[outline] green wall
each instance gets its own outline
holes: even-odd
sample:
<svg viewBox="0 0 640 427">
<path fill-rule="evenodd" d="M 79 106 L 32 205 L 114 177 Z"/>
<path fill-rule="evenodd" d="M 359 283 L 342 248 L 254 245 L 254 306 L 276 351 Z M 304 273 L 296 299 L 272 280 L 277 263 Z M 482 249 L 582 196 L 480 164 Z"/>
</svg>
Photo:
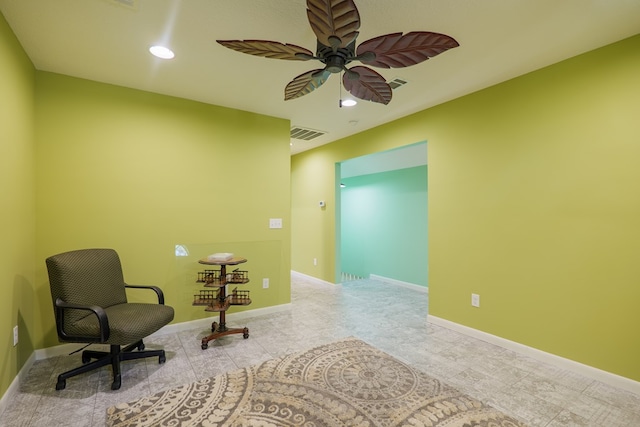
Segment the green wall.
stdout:
<svg viewBox="0 0 640 427">
<path fill-rule="evenodd" d="M 326 215 L 308 211 L 310 201 L 333 198 L 335 162 L 428 139 L 429 177 L 429 262 L 430 314 L 638 381 L 640 381 L 640 340 L 635 339 L 640 313 L 635 307 L 640 298 L 640 263 L 636 262 L 640 251 L 640 166 L 640 129 L 637 118 L 640 108 L 640 36 L 635 36 L 419 113 L 296 156 L 292 160 L 292 269 L 333 282 L 335 247 L 326 244 L 318 245 L 314 235 L 319 229 L 331 239 L 335 231 L 335 214 L 328 203 Z M 481 294 L 481 309 L 470 306 L 470 293 Z M 313 266 L 308 262 L 317 253 L 323 253 L 323 265 Z"/>
<path fill-rule="evenodd" d="M 30 335 L 34 320 L 34 274 L 35 228 L 34 135 L 34 99 L 35 69 L 0 13 L 0 212 L 0 289 L 2 293 L 0 300 L 0 383 L 0 397 L 5 392 L 34 349 Z M 12 329 L 17 325 L 19 329 L 19 344 L 14 348 Z"/>
<path fill-rule="evenodd" d="M 341 220 L 340 232 L 341 262 L 341 271 L 367 278 L 370 274 L 427 287 L 427 165 L 340 179 L 345 186 L 340 192 Z"/>
<path fill-rule="evenodd" d="M 290 168 L 289 121 L 35 70 L 7 23 L 0 14 L 0 178 L 1 221 L 0 282 L 4 296 L 0 301 L 0 358 L 0 396 L 4 395 L 35 349 L 58 345 L 44 259 L 54 253 L 88 247 L 112 247 L 120 253 L 127 282 L 162 286 L 168 303 L 176 309 L 175 323 L 211 317 L 210 313 L 191 305 L 193 295 L 203 288 L 195 282 L 197 272 L 203 269 L 197 260 L 213 252 L 233 252 L 248 259 L 242 268 L 249 271 L 252 306 L 235 308 L 239 311 L 290 303 Z M 269 218 L 283 218 L 284 229 L 268 229 Z M 133 301 L 153 301 L 153 297 L 142 292 L 129 294 Z M 13 348 L 12 326 L 19 325 L 20 343 Z M 189 250 L 188 256 L 176 256 L 175 245 L 182 245 Z M 269 289 L 254 285 L 269 277 Z"/>
<path fill-rule="evenodd" d="M 200 308 L 191 306 L 193 295 L 203 288 L 196 284 L 197 260 L 213 252 L 232 252 L 250 259 L 246 266 L 255 285 L 263 276 L 272 279 L 270 289 L 252 286 L 252 309 L 290 302 L 290 233 L 288 227 L 276 230 L 268 228 L 269 218 L 277 217 L 289 224 L 290 193 L 289 123 L 285 120 L 38 71 L 36 88 L 37 150 L 37 262 L 36 269 L 38 313 L 35 334 L 37 348 L 57 344 L 54 327 L 44 259 L 54 253 L 86 247 L 112 247 L 120 253 L 127 282 L 159 285 L 165 290 L 167 303 L 176 309 L 175 323 L 210 316 Z M 175 256 L 176 244 L 188 246 L 190 253 L 189 262 Z"/>
<path fill-rule="evenodd" d="M 336 203 L 336 164 L 342 161 L 426 140 L 417 136 L 422 134 L 393 123 L 389 125 L 362 132 L 351 137 L 292 156 L 291 173 L 292 256 L 291 261 L 293 270 L 330 282 L 336 282 L 336 254 L 339 250 L 336 246 Z M 318 208 L 318 200 L 328 201 L 325 209 Z M 317 264 L 312 263 L 316 258 Z"/>
</svg>

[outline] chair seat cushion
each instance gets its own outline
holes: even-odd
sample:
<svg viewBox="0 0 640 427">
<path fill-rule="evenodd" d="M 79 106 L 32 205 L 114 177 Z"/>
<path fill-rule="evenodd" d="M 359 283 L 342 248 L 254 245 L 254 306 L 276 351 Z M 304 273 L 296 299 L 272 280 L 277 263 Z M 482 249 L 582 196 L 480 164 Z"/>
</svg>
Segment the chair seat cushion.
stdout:
<svg viewBox="0 0 640 427">
<path fill-rule="evenodd" d="M 124 303 L 111 306 L 105 309 L 109 324 L 110 334 L 108 340 L 104 344 L 123 345 L 128 345 L 148 336 L 172 321 L 174 317 L 174 311 L 172 307 L 159 304 L 135 303 Z M 92 314 L 77 321 L 71 328 L 74 334 L 81 334 L 87 336 L 99 336 L 99 323 L 97 317 Z"/>
</svg>

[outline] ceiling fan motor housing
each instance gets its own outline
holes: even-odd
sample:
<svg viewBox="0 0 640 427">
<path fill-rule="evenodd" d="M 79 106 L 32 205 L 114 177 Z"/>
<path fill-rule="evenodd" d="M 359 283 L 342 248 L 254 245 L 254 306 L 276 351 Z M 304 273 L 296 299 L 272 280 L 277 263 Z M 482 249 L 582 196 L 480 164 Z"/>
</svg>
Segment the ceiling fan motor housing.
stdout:
<svg viewBox="0 0 640 427">
<path fill-rule="evenodd" d="M 319 60 L 326 65 L 326 70 L 332 73 L 341 73 L 345 68 L 346 64 L 350 63 L 355 55 L 355 41 L 344 48 L 337 48 L 335 49 L 329 46 L 324 45 L 318 41 L 317 44 L 317 51 L 316 55 Z"/>
</svg>

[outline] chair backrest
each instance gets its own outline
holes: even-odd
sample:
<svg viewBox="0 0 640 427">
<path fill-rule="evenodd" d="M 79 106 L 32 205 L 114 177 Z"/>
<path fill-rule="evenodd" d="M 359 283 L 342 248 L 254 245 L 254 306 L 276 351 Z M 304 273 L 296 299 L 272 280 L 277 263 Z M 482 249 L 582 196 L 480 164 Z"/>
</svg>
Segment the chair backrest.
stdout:
<svg viewBox="0 0 640 427">
<path fill-rule="evenodd" d="M 118 254 L 113 249 L 84 249 L 54 255 L 46 259 L 46 263 L 49 277 L 51 294 L 55 312 L 55 301 L 59 298 L 68 303 L 84 305 L 95 305 L 105 308 L 110 306 L 127 302 L 125 286 L 121 264 Z M 73 322 L 90 314 L 86 311 L 74 310 L 69 310 L 65 316 L 65 323 Z"/>
</svg>

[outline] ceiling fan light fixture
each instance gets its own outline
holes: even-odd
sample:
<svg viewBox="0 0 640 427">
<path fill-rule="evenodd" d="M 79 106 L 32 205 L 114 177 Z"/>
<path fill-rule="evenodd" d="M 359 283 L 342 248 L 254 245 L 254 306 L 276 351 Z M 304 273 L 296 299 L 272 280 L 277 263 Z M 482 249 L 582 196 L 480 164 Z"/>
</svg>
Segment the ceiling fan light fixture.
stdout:
<svg viewBox="0 0 640 427">
<path fill-rule="evenodd" d="M 155 56 L 162 59 L 173 59 L 175 56 L 174 52 L 170 49 L 164 46 L 158 45 L 154 45 L 149 48 L 150 53 Z"/>
</svg>

